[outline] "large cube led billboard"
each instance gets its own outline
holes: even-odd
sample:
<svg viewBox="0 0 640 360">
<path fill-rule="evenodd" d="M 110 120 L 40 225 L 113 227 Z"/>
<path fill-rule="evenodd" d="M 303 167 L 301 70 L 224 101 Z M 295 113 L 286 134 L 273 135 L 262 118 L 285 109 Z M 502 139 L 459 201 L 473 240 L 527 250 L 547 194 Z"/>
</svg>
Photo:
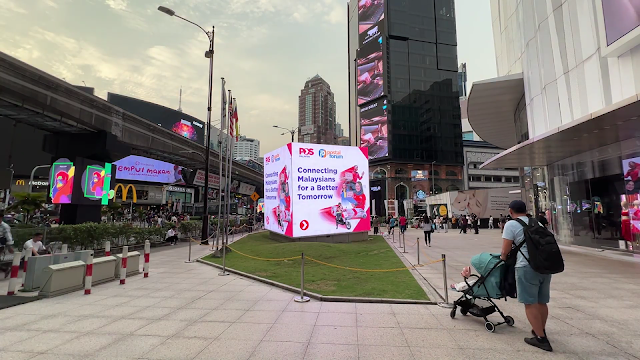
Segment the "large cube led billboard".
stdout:
<svg viewBox="0 0 640 360">
<path fill-rule="evenodd" d="M 300 237 L 370 231 L 370 212 L 368 160 L 368 149 L 364 147 L 354 147 L 317 144 L 293 143 L 265 155 L 264 203 L 265 227 L 269 230 L 292 237 Z"/>
<path fill-rule="evenodd" d="M 387 156 L 389 155 L 388 134 L 388 110 L 387 99 L 385 98 L 363 106 L 360 109 L 361 117 L 361 146 L 368 148 L 368 155 L 369 159 L 374 159 Z"/>
</svg>

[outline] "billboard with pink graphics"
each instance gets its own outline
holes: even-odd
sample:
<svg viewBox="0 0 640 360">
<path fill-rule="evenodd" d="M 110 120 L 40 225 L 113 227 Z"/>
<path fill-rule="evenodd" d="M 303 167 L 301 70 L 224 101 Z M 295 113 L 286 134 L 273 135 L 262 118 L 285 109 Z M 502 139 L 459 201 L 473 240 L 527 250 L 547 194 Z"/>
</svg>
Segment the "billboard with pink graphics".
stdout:
<svg viewBox="0 0 640 360">
<path fill-rule="evenodd" d="M 272 231 L 292 237 L 293 236 L 292 209 L 291 177 L 291 144 L 290 144 L 264 155 L 264 202 L 265 228 Z"/>
<path fill-rule="evenodd" d="M 367 148 L 328 145 L 320 144 L 292 143 L 265 156 L 265 213 L 270 218 L 264 222 L 267 229 L 293 237 L 301 237 L 366 231 L 370 231 L 368 152 Z M 288 157 L 288 163 L 283 164 L 284 156 Z"/>
</svg>

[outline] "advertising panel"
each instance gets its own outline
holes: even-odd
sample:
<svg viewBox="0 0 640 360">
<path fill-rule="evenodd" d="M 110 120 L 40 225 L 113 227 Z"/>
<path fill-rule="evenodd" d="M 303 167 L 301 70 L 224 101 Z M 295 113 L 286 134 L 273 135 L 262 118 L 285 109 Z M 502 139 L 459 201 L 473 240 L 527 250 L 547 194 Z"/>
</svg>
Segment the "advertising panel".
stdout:
<svg viewBox="0 0 640 360">
<path fill-rule="evenodd" d="M 237 190 L 238 193 L 248 195 L 252 195 L 255 191 L 255 186 L 241 182 Z"/>
<path fill-rule="evenodd" d="M 151 182 L 171 184 L 185 184 L 185 179 L 183 179 L 183 171 L 182 167 L 170 163 L 134 155 L 131 155 L 115 162 L 116 168 L 116 179 L 121 180 L 127 180 Z"/>
<path fill-rule="evenodd" d="M 209 187 L 218 188 L 220 187 L 220 183 L 225 181 L 225 177 L 219 177 L 221 176 L 215 174 L 209 173 Z M 193 185 L 198 186 L 204 186 L 205 180 L 205 171 L 203 170 L 197 170 L 196 173 L 193 183 Z"/>
<path fill-rule="evenodd" d="M 52 164 L 50 172 L 50 196 L 53 204 L 70 204 L 72 200 L 75 169 L 73 162 L 66 158 L 60 158 Z"/>
<path fill-rule="evenodd" d="M 112 171 L 112 163 L 103 163 L 82 159 L 84 161 L 77 161 L 76 165 L 84 169 L 82 176 L 80 179 L 80 185 L 83 195 L 82 201 L 79 199 L 78 203 L 89 203 L 96 202 L 102 205 L 108 205 L 109 197 L 109 193 L 111 189 Z"/>
<path fill-rule="evenodd" d="M 357 85 L 358 105 L 368 102 L 384 95 L 384 50 L 383 37 L 379 36 L 376 40 L 369 42 L 361 47 L 358 51 L 357 60 Z"/>
<path fill-rule="evenodd" d="M 292 237 L 293 235 L 292 213 L 291 178 L 291 155 L 292 143 L 266 154 L 264 158 L 264 214 L 265 220 L 264 225 L 266 229 L 274 232 Z"/>
<path fill-rule="evenodd" d="M 358 7 L 358 29 L 360 35 L 362 36 L 362 34 L 374 27 L 378 24 L 384 19 L 385 13 L 385 7 L 384 0 L 359 0 Z"/>
<path fill-rule="evenodd" d="M 507 214 L 510 202 L 514 200 L 521 200 L 521 193 L 509 193 L 520 188 L 501 188 L 499 189 L 467 190 L 468 191 L 453 191 L 449 193 L 451 205 L 451 212 L 452 216 L 476 214 L 480 218 L 489 218 L 490 215 L 497 217 L 500 213 Z"/>
<path fill-rule="evenodd" d="M 361 118 L 361 146 L 368 148 L 369 159 L 375 159 L 387 156 L 389 155 L 388 134 L 388 126 L 387 99 L 382 99 L 360 108 Z"/>
<path fill-rule="evenodd" d="M 366 231 L 370 230 L 370 198 L 368 159 L 368 150 L 364 147 L 354 147 L 317 144 L 308 144 L 294 143 L 292 151 L 293 208 L 295 212 L 293 219 L 293 236 L 298 237 Z"/>
</svg>

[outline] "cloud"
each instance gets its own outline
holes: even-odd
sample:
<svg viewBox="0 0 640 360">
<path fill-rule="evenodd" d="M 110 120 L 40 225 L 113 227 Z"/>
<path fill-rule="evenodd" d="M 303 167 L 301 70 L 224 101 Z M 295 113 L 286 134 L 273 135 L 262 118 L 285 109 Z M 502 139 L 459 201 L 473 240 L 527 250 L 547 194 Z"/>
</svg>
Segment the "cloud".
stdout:
<svg viewBox="0 0 640 360">
<path fill-rule="evenodd" d="M 53 0 L 41 0 L 41 2 L 45 5 L 55 8 L 58 8 L 58 4 Z"/>
<path fill-rule="evenodd" d="M 9 12 L 13 12 L 17 13 L 26 14 L 27 12 L 25 9 L 19 6 L 17 1 L 9 0 L 0 0 L 0 8 L 2 8 L 3 12 L 7 11 Z"/>
<path fill-rule="evenodd" d="M 105 3 L 112 8 L 118 10 L 125 10 L 127 7 L 127 0 L 106 0 Z"/>
</svg>

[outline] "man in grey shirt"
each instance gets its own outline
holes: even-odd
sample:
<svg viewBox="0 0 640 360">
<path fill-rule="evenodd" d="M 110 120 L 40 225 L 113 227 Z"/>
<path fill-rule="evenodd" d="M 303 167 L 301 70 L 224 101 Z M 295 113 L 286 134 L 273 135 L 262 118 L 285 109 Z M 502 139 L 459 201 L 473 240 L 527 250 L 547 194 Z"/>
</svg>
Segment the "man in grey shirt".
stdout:
<svg viewBox="0 0 640 360">
<path fill-rule="evenodd" d="M 550 299 L 550 288 L 551 274 L 541 274 L 533 270 L 528 261 L 529 256 L 526 243 L 523 243 L 518 253 L 515 266 L 517 294 L 519 302 L 524 304 L 527 317 L 532 327 L 533 338 L 524 338 L 525 343 L 547 351 L 553 351 L 547 338 L 545 329 L 548 316 L 548 309 L 547 304 Z M 513 247 L 517 246 L 525 241 L 524 228 L 517 220 L 510 220 L 504 226 L 502 235 L 503 239 L 501 258 L 505 260 Z M 519 219 L 529 225 L 529 219 L 527 215 L 526 204 L 520 200 L 513 200 L 509 206 L 509 213 L 512 219 Z"/>
</svg>

